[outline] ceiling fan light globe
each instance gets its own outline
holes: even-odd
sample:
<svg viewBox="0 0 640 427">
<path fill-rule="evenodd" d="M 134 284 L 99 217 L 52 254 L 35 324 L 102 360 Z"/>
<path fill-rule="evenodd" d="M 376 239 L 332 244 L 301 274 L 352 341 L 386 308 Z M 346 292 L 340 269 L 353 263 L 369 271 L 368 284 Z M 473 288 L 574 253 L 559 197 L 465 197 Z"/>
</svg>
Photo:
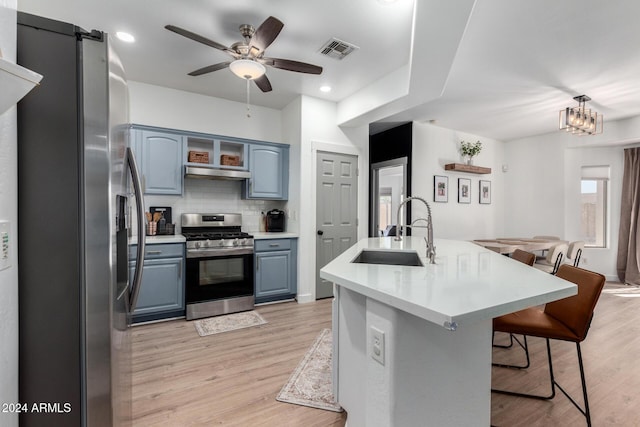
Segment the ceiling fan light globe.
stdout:
<svg viewBox="0 0 640 427">
<path fill-rule="evenodd" d="M 262 76 L 265 74 L 266 70 L 265 66 L 256 61 L 248 59 L 239 59 L 232 62 L 229 66 L 230 70 L 237 76 L 243 79 L 253 80 Z"/>
</svg>

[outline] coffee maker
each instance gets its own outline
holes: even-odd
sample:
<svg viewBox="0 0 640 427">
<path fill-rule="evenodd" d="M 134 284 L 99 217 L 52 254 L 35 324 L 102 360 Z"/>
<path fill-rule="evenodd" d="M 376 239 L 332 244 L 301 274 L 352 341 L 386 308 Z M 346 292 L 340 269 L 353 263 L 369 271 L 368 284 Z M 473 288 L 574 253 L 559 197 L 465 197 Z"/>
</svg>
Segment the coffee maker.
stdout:
<svg viewBox="0 0 640 427">
<path fill-rule="evenodd" d="M 285 232 L 285 211 L 277 209 L 273 209 L 268 211 L 266 215 L 266 232 Z"/>
</svg>

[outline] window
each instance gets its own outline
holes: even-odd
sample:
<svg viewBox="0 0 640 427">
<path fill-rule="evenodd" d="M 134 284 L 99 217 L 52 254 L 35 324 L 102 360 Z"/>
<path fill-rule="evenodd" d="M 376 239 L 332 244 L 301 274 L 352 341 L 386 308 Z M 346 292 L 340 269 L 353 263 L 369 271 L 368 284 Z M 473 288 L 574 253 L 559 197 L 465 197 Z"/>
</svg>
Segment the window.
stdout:
<svg viewBox="0 0 640 427">
<path fill-rule="evenodd" d="M 580 231 L 581 235 L 580 240 L 585 240 L 585 246 L 592 247 L 606 247 L 607 237 L 607 210 L 608 202 L 607 191 L 609 172 L 609 166 L 590 166 L 582 168 L 581 193 L 581 222 Z"/>
</svg>

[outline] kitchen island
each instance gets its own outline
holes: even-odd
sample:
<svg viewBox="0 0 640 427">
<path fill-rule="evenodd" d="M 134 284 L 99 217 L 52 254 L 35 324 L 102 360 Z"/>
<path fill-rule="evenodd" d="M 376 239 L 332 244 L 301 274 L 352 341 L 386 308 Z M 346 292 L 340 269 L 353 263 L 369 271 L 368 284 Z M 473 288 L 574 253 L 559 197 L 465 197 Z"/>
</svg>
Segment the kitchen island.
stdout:
<svg viewBox="0 0 640 427">
<path fill-rule="evenodd" d="M 421 238 L 404 237 L 401 242 L 389 237 L 363 239 L 321 269 L 320 276 L 335 283 L 333 315 L 333 360 L 334 394 L 348 414 L 348 427 L 401 426 L 490 426 L 490 408 L 492 321 L 494 317 L 577 294 L 575 285 L 469 242 L 436 239 L 436 264 L 428 264 L 425 241 Z M 361 252 L 366 251 L 416 252 L 423 266 L 414 266 L 358 263 L 352 262 Z"/>
</svg>

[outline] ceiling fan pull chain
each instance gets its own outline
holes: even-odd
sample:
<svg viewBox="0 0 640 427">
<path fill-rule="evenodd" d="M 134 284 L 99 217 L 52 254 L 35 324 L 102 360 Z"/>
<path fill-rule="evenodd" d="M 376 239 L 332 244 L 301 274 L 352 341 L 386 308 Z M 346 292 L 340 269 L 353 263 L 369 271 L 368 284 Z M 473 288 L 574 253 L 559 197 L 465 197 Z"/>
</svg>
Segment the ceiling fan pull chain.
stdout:
<svg viewBox="0 0 640 427">
<path fill-rule="evenodd" d="M 249 118 L 251 117 L 250 112 L 250 80 L 245 78 L 246 82 L 247 101 L 247 117 Z"/>
</svg>

